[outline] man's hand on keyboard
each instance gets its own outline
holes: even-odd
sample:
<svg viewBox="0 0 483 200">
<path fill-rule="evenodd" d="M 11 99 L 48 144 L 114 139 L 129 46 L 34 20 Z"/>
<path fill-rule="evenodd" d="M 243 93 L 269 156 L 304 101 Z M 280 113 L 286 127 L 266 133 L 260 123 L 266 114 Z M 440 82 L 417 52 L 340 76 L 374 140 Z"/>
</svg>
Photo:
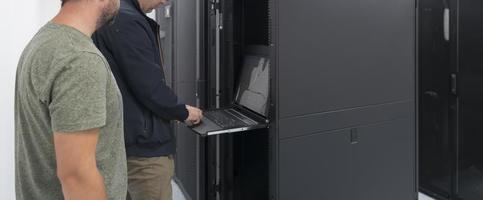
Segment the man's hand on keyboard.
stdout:
<svg viewBox="0 0 483 200">
<path fill-rule="evenodd" d="M 199 124 L 203 116 L 202 113 L 202 111 L 198 108 L 187 105 L 186 106 L 189 114 L 187 119 L 185 120 L 186 124 L 190 125 L 194 125 Z"/>
</svg>

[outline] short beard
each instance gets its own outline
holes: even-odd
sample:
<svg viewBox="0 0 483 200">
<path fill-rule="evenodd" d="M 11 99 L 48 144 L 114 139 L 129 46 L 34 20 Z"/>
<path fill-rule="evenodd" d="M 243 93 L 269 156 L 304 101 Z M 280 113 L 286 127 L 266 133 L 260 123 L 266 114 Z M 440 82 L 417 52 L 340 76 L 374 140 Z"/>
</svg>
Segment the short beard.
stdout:
<svg viewBox="0 0 483 200">
<path fill-rule="evenodd" d="M 111 2 L 108 6 L 103 9 L 101 15 L 97 21 L 97 25 L 96 23 L 97 28 L 99 28 L 105 25 L 110 25 L 114 24 L 115 20 L 116 17 L 118 13 L 118 9 L 116 9 L 115 0 L 111 0 Z"/>
<path fill-rule="evenodd" d="M 104 14 L 98 19 L 96 27 L 99 28 L 105 25 L 108 25 L 109 26 L 114 24 L 115 22 L 116 15 L 106 15 Z"/>
</svg>

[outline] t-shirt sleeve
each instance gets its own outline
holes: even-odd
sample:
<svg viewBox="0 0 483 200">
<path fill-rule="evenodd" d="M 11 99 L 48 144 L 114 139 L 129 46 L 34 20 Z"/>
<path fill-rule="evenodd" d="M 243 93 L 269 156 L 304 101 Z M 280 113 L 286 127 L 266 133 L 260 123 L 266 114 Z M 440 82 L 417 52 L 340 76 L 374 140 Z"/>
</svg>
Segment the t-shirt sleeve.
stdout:
<svg viewBox="0 0 483 200">
<path fill-rule="evenodd" d="M 53 131 L 65 133 L 82 131 L 105 126 L 106 122 L 106 92 L 108 72 L 101 57 L 97 55 L 89 53 L 81 53 L 73 59 L 55 78 L 51 88 L 49 110 L 51 118 L 51 124 Z"/>
</svg>

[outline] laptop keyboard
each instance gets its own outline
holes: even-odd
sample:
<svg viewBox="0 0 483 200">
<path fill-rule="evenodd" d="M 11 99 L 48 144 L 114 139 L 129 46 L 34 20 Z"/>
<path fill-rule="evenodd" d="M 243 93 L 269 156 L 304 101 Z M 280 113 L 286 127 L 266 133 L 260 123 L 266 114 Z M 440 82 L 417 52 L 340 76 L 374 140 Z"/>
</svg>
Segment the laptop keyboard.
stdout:
<svg viewBox="0 0 483 200">
<path fill-rule="evenodd" d="M 240 119 L 236 117 L 230 112 L 226 110 L 218 110 L 216 111 L 208 111 L 203 113 L 203 115 L 207 118 L 211 119 L 214 123 L 221 127 L 225 129 L 228 128 L 232 128 L 246 126 L 248 125 Z"/>
</svg>

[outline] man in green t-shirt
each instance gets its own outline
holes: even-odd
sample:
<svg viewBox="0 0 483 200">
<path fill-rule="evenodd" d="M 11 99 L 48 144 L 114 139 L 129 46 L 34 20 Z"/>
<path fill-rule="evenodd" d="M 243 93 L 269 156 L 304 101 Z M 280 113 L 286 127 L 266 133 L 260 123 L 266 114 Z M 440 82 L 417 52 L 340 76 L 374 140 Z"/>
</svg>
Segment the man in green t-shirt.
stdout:
<svg viewBox="0 0 483 200">
<path fill-rule="evenodd" d="M 120 93 L 106 60 L 92 42 L 91 35 L 97 28 L 110 21 L 116 14 L 119 8 L 119 0 L 62 0 L 63 5 L 58 15 L 38 32 L 25 49 L 18 64 L 15 95 L 15 128 L 16 194 L 17 200 L 46 200 L 69 199 L 98 200 L 103 199 L 124 200 L 126 196 L 126 161 L 123 132 L 122 103 Z"/>
</svg>

